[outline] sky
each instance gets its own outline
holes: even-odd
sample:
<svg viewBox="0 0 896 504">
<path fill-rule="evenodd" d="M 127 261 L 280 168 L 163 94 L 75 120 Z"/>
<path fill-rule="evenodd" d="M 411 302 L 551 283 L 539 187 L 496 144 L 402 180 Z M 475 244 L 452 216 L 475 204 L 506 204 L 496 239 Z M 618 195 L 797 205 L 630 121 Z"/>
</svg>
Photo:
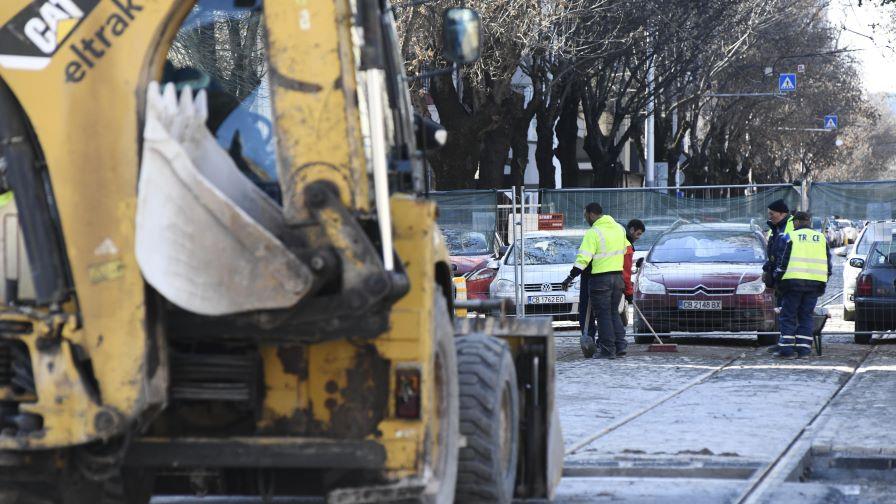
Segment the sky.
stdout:
<svg viewBox="0 0 896 504">
<path fill-rule="evenodd" d="M 865 89 L 872 93 L 882 92 L 896 94 L 896 36 L 887 33 L 887 26 L 875 26 L 875 23 L 887 23 L 896 9 L 892 5 L 886 8 L 869 5 L 872 0 L 866 0 L 860 8 L 857 0 L 831 0 L 828 15 L 833 26 L 842 28 L 838 48 L 859 49 L 854 53 L 861 64 Z"/>
</svg>

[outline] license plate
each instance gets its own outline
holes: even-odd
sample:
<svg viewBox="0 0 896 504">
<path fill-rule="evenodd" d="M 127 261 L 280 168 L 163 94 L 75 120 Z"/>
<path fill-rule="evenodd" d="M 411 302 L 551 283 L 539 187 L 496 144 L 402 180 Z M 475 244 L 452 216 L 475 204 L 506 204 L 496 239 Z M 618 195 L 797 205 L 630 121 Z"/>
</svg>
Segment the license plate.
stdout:
<svg viewBox="0 0 896 504">
<path fill-rule="evenodd" d="M 565 296 L 531 296 L 527 299 L 529 304 L 552 304 L 565 303 L 566 301 Z"/>
<path fill-rule="evenodd" d="M 689 300 L 680 300 L 678 303 L 678 308 L 684 310 L 722 310 L 722 301 L 711 301 Z"/>
</svg>

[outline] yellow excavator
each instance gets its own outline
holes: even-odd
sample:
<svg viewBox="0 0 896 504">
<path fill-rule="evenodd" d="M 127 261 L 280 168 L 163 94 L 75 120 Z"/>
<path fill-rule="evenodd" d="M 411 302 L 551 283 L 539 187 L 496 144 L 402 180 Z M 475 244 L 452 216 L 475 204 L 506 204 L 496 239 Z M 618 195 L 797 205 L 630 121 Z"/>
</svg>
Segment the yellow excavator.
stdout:
<svg viewBox="0 0 896 504">
<path fill-rule="evenodd" d="M 147 503 L 152 495 L 319 495 L 331 502 L 508 502 L 514 498 L 551 498 L 561 475 L 562 443 L 554 398 L 554 348 L 549 320 L 455 318 L 449 257 L 436 222 L 437 207 L 423 196 L 424 158 L 419 146 L 443 136 L 430 122 L 414 120 L 391 6 L 386 0 L 4 0 L 0 5 L 0 203 L 3 275 L 0 312 L 0 499 L 4 502 Z M 444 10 L 442 41 L 446 61 L 463 65 L 479 58 L 480 19 L 474 11 L 455 7 Z"/>
</svg>

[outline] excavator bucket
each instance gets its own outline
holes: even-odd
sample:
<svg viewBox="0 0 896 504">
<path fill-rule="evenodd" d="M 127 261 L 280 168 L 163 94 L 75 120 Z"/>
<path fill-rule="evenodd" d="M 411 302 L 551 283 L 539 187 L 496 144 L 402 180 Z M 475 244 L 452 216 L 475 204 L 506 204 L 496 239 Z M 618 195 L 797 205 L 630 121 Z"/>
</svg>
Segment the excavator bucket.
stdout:
<svg viewBox="0 0 896 504">
<path fill-rule="evenodd" d="M 167 299 L 182 309 L 202 315 L 217 316 L 257 310 L 283 309 L 294 305 L 312 290 L 312 274 L 308 267 L 286 248 L 279 238 L 287 233 L 281 207 L 241 173 L 232 159 L 218 144 L 205 125 L 208 112 L 205 91 L 195 94 L 188 86 L 178 96 L 173 84 L 167 84 L 163 90 L 154 82 L 148 86 L 142 163 L 138 186 L 136 221 L 136 257 L 144 279 Z"/>
</svg>

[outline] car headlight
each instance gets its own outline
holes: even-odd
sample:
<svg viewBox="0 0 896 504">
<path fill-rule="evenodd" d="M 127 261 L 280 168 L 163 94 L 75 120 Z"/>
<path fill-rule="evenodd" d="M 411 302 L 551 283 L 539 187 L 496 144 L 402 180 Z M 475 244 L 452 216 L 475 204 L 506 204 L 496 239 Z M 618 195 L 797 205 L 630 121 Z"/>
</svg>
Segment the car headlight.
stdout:
<svg viewBox="0 0 896 504">
<path fill-rule="evenodd" d="M 641 274 L 638 281 L 638 288 L 641 293 L 646 294 L 665 294 L 666 292 L 664 285 L 658 282 L 653 281 Z"/>
<path fill-rule="evenodd" d="M 736 290 L 736 294 L 760 294 L 765 293 L 766 287 L 761 277 L 759 279 L 752 281 L 740 284 Z"/>
<path fill-rule="evenodd" d="M 513 296 L 515 293 L 515 289 L 514 284 L 512 281 L 505 279 L 500 279 L 494 282 L 494 290 L 496 295 L 501 296 Z"/>
</svg>

